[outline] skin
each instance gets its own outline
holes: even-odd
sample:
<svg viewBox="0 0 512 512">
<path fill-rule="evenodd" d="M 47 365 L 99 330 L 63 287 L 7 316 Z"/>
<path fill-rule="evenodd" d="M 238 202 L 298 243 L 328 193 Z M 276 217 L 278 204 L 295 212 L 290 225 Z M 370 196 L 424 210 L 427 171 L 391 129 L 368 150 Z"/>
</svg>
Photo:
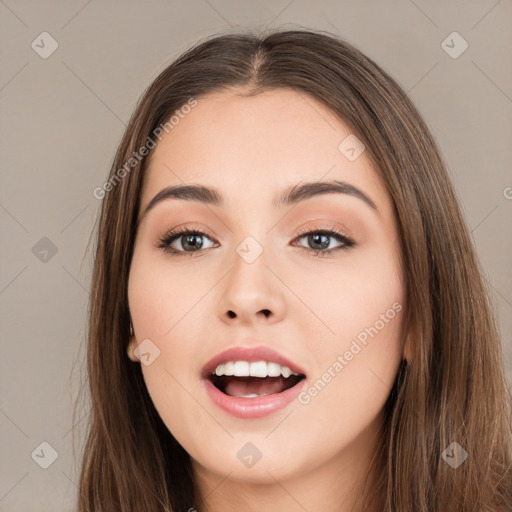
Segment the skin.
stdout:
<svg viewBox="0 0 512 512">
<path fill-rule="evenodd" d="M 390 198 L 365 151 L 354 161 L 349 161 L 337 148 L 351 132 L 331 111 L 312 98 L 284 88 L 249 97 L 236 96 L 235 91 L 208 94 L 198 99 L 198 104 L 156 146 L 142 191 L 140 212 L 163 187 L 193 183 L 216 187 L 227 202 L 223 207 L 170 198 L 153 207 L 141 220 L 137 234 L 128 290 L 134 334 L 130 341 L 132 361 L 139 362 L 132 349 L 147 337 L 160 349 L 160 356 L 142 370 L 149 394 L 168 429 L 190 455 L 202 495 L 212 511 L 258 511 L 299 511 L 350 510 L 355 488 L 376 450 L 383 409 L 404 352 L 401 335 L 402 313 L 397 313 L 347 364 L 305 405 L 295 400 L 284 409 L 262 419 L 237 419 L 217 407 L 206 394 L 199 374 L 205 363 L 218 353 L 232 346 L 268 345 L 306 369 L 308 390 L 350 348 L 352 341 L 367 327 L 372 326 L 396 302 L 405 307 L 397 228 Z M 328 194 L 311 198 L 292 206 L 274 209 L 271 199 L 298 182 L 344 180 L 362 190 L 377 205 L 378 213 L 359 198 L 344 194 Z M 161 236 L 171 229 L 184 225 L 206 232 L 200 253 L 172 255 L 157 247 Z M 328 226 L 341 230 L 356 242 L 357 246 L 325 256 L 313 254 L 318 245 L 297 233 L 302 227 L 311 231 Z M 255 238 L 264 252 L 250 265 L 235 250 L 248 235 Z M 236 454 L 249 441 L 264 455 L 254 466 L 246 468 Z M 193 251 L 182 236 L 172 243 L 175 249 Z M 334 237 L 327 237 L 330 249 L 343 244 Z"/>
</svg>

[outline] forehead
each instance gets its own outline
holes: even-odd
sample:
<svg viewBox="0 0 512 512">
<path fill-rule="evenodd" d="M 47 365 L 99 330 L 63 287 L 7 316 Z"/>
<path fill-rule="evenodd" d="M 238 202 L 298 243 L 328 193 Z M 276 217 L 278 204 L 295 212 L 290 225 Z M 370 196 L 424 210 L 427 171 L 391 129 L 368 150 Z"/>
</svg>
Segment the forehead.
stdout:
<svg viewBox="0 0 512 512">
<path fill-rule="evenodd" d="M 289 89 L 274 89 L 252 96 L 240 96 L 234 91 L 213 92 L 197 98 L 197 105 L 181 116 L 178 121 L 156 146 L 145 178 L 141 206 L 146 205 L 163 187 L 187 183 L 199 183 L 213 186 L 225 192 L 226 199 L 247 195 L 247 199 L 261 198 L 270 205 L 278 192 L 301 181 L 344 180 L 368 192 L 378 202 L 389 207 L 389 199 L 366 151 L 356 158 L 348 150 L 358 140 L 347 125 L 323 104 L 307 94 Z"/>
</svg>

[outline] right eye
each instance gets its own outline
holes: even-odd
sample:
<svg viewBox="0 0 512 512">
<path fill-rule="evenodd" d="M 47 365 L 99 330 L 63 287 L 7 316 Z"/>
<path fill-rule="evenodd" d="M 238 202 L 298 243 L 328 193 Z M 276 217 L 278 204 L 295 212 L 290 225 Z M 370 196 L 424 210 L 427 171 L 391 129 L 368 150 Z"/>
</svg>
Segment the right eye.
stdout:
<svg viewBox="0 0 512 512">
<path fill-rule="evenodd" d="M 192 256 L 196 253 L 200 252 L 204 245 L 202 241 L 203 238 L 209 238 L 207 234 L 201 231 L 194 229 L 189 229 L 185 226 L 171 231 L 167 233 L 159 240 L 158 247 L 163 250 L 163 251 L 172 255 L 181 255 Z"/>
</svg>

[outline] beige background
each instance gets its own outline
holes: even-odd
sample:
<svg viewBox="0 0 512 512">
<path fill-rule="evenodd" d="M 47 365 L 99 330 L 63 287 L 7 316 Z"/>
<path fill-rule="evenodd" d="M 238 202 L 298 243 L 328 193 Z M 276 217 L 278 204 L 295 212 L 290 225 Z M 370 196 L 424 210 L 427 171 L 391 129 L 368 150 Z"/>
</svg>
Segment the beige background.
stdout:
<svg viewBox="0 0 512 512">
<path fill-rule="evenodd" d="M 141 92 L 168 63 L 199 38 L 244 27 L 308 27 L 331 31 L 353 43 L 395 77 L 415 102 L 440 145 L 454 181 L 492 292 L 503 338 L 508 380 L 512 382 L 512 280 L 510 269 L 512 250 L 512 137 L 512 4 L 510 0 L 435 1 L 417 0 L 369 1 L 299 0 L 257 1 L 201 0 L 110 1 L 90 0 L 56 1 L 0 0 L 0 93 L 2 157 L 2 183 L 0 195 L 0 221 L 3 247 L 0 276 L 1 339 L 0 376 L 1 389 L 0 414 L 0 511 L 72 511 L 77 482 L 77 462 L 73 457 L 72 428 L 80 448 L 84 421 L 73 424 L 72 407 L 83 376 L 84 338 L 91 260 L 87 249 L 99 203 L 93 196 L 93 188 L 103 185 L 123 130 Z M 452 58 L 441 45 L 454 30 L 470 45 L 458 58 Z M 49 36 L 38 36 L 47 31 L 59 46 L 47 59 L 39 55 L 51 49 Z M 38 464 L 51 461 L 51 448 L 40 443 L 47 441 L 59 456 L 46 470 Z M 454 39 L 452 52 L 462 49 L 463 39 Z"/>
</svg>

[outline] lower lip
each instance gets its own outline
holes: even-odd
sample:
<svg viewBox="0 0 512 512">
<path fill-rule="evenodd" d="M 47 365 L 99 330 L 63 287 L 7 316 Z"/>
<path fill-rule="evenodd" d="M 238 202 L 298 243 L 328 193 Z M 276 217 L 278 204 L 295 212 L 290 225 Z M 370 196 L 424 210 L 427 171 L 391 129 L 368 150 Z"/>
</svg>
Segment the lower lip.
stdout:
<svg viewBox="0 0 512 512">
<path fill-rule="evenodd" d="M 304 385 L 306 379 L 303 379 L 294 386 L 282 392 L 267 395 L 256 398 L 245 398 L 230 396 L 222 392 L 208 379 L 204 379 L 206 390 L 209 396 L 214 403 L 222 409 L 235 417 L 243 419 L 252 419 L 264 417 L 272 414 L 284 408 L 297 397 Z"/>
</svg>

